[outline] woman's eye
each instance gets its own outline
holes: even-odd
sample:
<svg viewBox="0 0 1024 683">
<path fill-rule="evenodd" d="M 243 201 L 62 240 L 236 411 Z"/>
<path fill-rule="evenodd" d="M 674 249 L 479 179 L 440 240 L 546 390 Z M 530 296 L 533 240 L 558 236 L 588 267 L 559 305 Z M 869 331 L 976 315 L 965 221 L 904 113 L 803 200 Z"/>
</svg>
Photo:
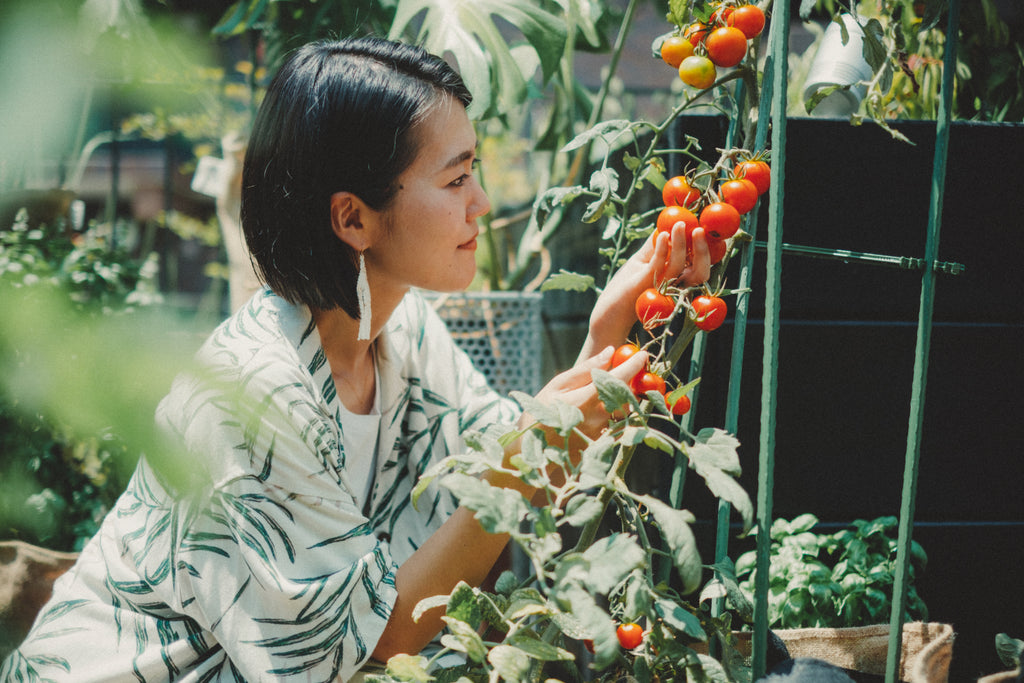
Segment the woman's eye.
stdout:
<svg viewBox="0 0 1024 683">
<path fill-rule="evenodd" d="M 451 183 L 452 186 L 458 187 L 462 187 L 465 183 L 471 176 L 471 173 L 466 173 L 461 175 L 453 181 Z M 480 166 L 480 159 L 473 159 L 470 165 L 472 170 L 478 169 Z"/>
</svg>

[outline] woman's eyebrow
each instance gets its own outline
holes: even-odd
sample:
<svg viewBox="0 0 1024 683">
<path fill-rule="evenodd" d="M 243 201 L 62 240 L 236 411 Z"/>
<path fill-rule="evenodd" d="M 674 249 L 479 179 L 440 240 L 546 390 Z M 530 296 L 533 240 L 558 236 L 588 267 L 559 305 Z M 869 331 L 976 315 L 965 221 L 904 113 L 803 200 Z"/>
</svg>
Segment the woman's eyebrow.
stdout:
<svg viewBox="0 0 1024 683">
<path fill-rule="evenodd" d="M 471 160 L 476 157 L 478 147 L 478 143 L 473 149 L 467 150 L 460 153 L 449 159 L 447 163 L 444 164 L 443 169 L 446 170 L 460 165 L 469 160 Z"/>
</svg>

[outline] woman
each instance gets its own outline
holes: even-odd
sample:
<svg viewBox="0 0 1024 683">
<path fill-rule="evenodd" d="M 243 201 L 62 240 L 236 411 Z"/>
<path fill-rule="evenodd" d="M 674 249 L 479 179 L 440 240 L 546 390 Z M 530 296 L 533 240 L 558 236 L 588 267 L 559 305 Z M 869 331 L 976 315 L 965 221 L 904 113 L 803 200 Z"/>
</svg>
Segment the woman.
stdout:
<svg viewBox="0 0 1024 683">
<path fill-rule="evenodd" d="M 71 571 L 61 578 L 27 640 L 0 668 L 1 679 L 71 681 L 343 681 L 396 653 L 419 653 L 443 627 L 439 609 L 414 622 L 411 611 L 422 598 L 448 593 L 458 581 L 482 582 L 509 539 L 488 533 L 448 493 L 433 485 L 413 508 L 409 494 L 420 472 L 463 446 L 464 431 L 530 419 L 488 387 L 414 288 L 454 292 L 474 278 L 477 219 L 491 208 L 473 175 L 477 139 L 465 109 L 471 97 L 452 68 L 419 49 L 371 38 L 307 45 L 295 53 L 272 82 L 254 125 L 243 174 L 242 217 L 246 240 L 266 289 L 217 329 L 198 354 L 200 370 L 178 378 L 157 414 L 185 464 L 176 472 L 144 458 L 123 496 Z M 548 383 L 538 398 L 569 402 L 585 412 L 585 428 L 596 434 L 608 419 L 590 379 L 593 368 L 608 369 L 612 347 L 624 340 L 634 322 L 634 298 L 659 274 L 700 283 L 709 270 L 706 242 L 696 230 L 694 264 L 663 235 L 631 259 L 600 297 L 577 365 Z M 610 371 L 625 381 L 642 367 L 645 353 Z M 489 475 L 490 484 L 535 494 L 519 479 Z M 176 487 L 183 469 L 195 486 Z M 680 226 L 672 241 L 684 244 Z"/>
</svg>

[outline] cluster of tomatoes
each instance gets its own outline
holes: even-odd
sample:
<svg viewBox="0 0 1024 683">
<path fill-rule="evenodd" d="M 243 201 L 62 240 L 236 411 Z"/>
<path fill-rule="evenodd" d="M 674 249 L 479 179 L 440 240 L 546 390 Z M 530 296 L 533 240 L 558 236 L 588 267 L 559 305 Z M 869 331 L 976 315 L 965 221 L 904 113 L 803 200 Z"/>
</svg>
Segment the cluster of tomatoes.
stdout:
<svg viewBox="0 0 1024 683">
<path fill-rule="evenodd" d="M 676 224 L 684 223 L 687 252 L 692 252 L 692 232 L 697 226 L 704 229 L 712 264 L 720 262 L 728 251 L 728 242 L 740 229 L 743 215 L 753 210 L 759 199 L 769 188 L 771 171 L 768 162 L 756 157 L 740 160 L 733 166 L 729 175 L 718 183 L 716 188 L 702 192 L 686 174 L 675 176 L 667 181 L 662 190 L 664 205 L 656 220 L 654 238 L 662 231 L 670 235 Z M 676 310 L 677 302 L 666 285 L 644 289 L 635 302 L 635 313 L 645 329 L 651 330 L 667 322 Z M 723 324 L 728 310 L 725 300 L 705 290 L 688 302 L 692 320 L 699 330 L 712 332 Z M 646 368 L 631 379 L 630 387 L 637 396 L 645 396 L 648 391 L 655 391 L 665 396 L 667 388 L 664 378 Z M 684 395 L 675 396 L 675 392 L 666 399 L 674 415 L 683 415 L 690 410 L 690 399 Z M 627 343 L 614 350 L 612 366 L 618 366 L 641 349 L 635 344 Z"/>
<path fill-rule="evenodd" d="M 661 58 L 668 64 L 678 70 L 679 76 L 686 84 L 701 90 L 711 87 L 717 78 L 717 68 L 729 68 L 738 65 L 747 54 L 750 40 L 758 36 L 764 29 L 766 18 L 764 11 L 755 4 L 730 4 L 722 3 L 710 16 L 707 22 L 695 22 L 684 28 L 681 33 L 668 36 L 662 43 L 660 49 Z"/>
</svg>

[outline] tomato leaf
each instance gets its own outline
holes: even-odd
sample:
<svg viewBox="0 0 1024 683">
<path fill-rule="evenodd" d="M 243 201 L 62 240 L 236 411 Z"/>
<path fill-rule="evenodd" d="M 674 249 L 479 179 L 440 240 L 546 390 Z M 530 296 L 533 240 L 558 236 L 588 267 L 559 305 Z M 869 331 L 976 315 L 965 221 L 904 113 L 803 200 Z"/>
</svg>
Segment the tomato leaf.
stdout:
<svg viewBox="0 0 1024 683">
<path fill-rule="evenodd" d="M 597 603 L 595 598 L 578 583 L 572 582 L 564 585 L 557 586 L 553 592 L 566 611 L 571 614 L 578 626 L 580 635 L 593 641 L 594 645 L 595 665 L 601 670 L 609 665 L 619 656 L 619 646 L 615 630 L 615 624 L 607 613 Z"/>
<path fill-rule="evenodd" d="M 595 496 L 584 494 L 578 494 L 571 498 L 566 506 L 565 515 L 565 522 L 575 527 L 581 527 L 595 518 L 603 512 L 604 507 Z"/>
<path fill-rule="evenodd" d="M 619 181 L 618 174 L 613 168 L 605 168 L 594 172 L 591 176 L 589 185 L 590 190 L 598 194 L 598 199 L 592 202 L 583 213 L 581 220 L 585 223 L 592 223 L 602 217 L 609 208 L 610 201 L 617 191 Z"/>
<path fill-rule="evenodd" d="M 703 568 L 697 547 L 696 540 L 690 526 L 696 519 L 689 511 L 676 509 L 654 497 L 644 496 L 639 499 L 654 516 L 669 548 L 683 584 L 682 591 L 685 595 L 692 592 L 699 586 Z"/>
<path fill-rule="evenodd" d="M 556 400 L 551 403 L 545 403 L 523 392 L 510 392 L 510 396 L 520 404 L 523 409 L 539 423 L 552 428 L 563 434 L 567 434 L 577 425 L 583 421 L 583 415 L 579 409 L 564 402 Z"/>
<path fill-rule="evenodd" d="M 736 570 L 732 560 L 726 557 L 711 566 L 715 573 L 715 579 L 724 587 L 727 598 L 742 620 L 749 622 L 753 620 L 753 606 L 747 595 L 740 587 L 736 575 Z"/>
<path fill-rule="evenodd" d="M 559 273 L 549 276 L 540 287 L 540 291 L 562 290 L 584 292 L 594 289 L 595 279 L 593 276 L 570 272 L 562 269 Z"/>
<path fill-rule="evenodd" d="M 541 639 L 535 632 L 519 630 L 506 642 L 516 647 L 531 658 L 541 661 L 570 661 L 574 659 L 574 655 L 566 650 L 556 646 Z"/>
<path fill-rule="evenodd" d="M 737 450 L 740 443 L 736 438 L 723 430 L 715 428 L 705 428 L 698 433 L 694 443 L 688 450 L 688 454 L 691 464 L 695 469 L 704 468 L 715 468 L 738 477 L 742 473 Z"/>
<path fill-rule="evenodd" d="M 700 619 L 695 615 L 674 601 L 663 598 L 659 598 L 654 605 L 655 610 L 668 626 L 695 639 L 703 642 L 707 640 L 707 636 L 701 625 Z"/>
<path fill-rule="evenodd" d="M 512 533 L 518 531 L 520 522 L 527 518 L 529 511 L 529 504 L 519 492 L 509 489 L 493 486 L 482 480 L 466 474 L 455 473 L 445 477 L 442 483 L 455 494 L 463 505 L 475 511 L 475 517 L 489 533 Z"/>
<path fill-rule="evenodd" d="M 631 121 L 622 119 L 604 121 L 581 133 L 568 143 L 562 147 L 561 152 L 568 152 L 582 147 L 598 137 L 605 138 L 606 135 L 612 135 L 613 139 L 618 136 L 621 132 L 630 128 Z"/>
<path fill-rule="evenodd" d="M 639 402 L 627 383 L 619 379 L 607 371 L 595 368 L 592 372 L 592 377 L 599 396 L 608 412 L 613 412 L 619 410 L 628 405 L 639 411 Z"/>
</svg>

